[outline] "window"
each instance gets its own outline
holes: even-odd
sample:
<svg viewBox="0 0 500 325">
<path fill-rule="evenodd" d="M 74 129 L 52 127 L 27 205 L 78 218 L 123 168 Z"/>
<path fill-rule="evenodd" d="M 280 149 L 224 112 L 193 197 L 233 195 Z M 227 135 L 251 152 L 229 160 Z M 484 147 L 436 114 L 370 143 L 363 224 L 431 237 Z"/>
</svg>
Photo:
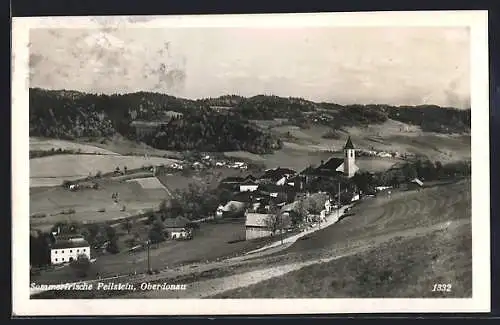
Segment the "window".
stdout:
<svg viewBox="0 0 500 325">
<path fill-rule="evenodd" d="M 61 250 L 61 253 L 64 254 L 64 250 Z"/>
<path fill-rule="evenodd" d="M 59 253 L 57 252 L 59 251 L 55 250 L 55 254 Z"/>
<path fill-rule="evenodd" d="M 56 257 L 55 259 L 56 263 L 58 260 Z"/>
<path fill-rule="evenodd" d="M 72 253 L 72 250 L 70 250 L 70 253 Z"/>
<path fill-rule="evenodd" d="M 346 151 L 345 154 L 346 157 L 348 157 L 348 151 Z"/>
<path fill-rule="evenodd" d="M 64 258 L 60 259 L 64 262 L 65 259 Z"/>
<path fill-rule="evenodd" d="M 79 249 L 77 249 L 76 252 L 79 253 Z"/>
</svg>

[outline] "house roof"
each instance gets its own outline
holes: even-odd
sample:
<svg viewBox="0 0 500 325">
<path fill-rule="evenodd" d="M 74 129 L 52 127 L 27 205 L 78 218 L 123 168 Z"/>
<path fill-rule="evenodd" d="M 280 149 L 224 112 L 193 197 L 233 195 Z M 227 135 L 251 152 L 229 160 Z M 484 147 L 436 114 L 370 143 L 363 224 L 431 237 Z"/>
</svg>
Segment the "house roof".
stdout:
<svg viewBox="0 0 500 325">
<path fill-rule="evenodd" d="M 277 181 L 283 177 L 287 175 L 293 175 L 297 172 L 291 169 L 278 167 L 274 169 L 269 169 L 265 171 L 264 175 L 260 178 L 266 179 L 269 179 Z"/>
<path fill-rule="evenodd" d="M 282 212 L 289 212 L 294 211 L 294 210 L 296 207 L 299 201 L 294 201 L 294 202 L 284 205 L 281 209 Z"/>
<path fill-rule="evenodd" d="M 353 144 L 351 140 L 351 137 L 349 136 L 344 147 L 344 149 L 355 149 Z"/>
<path fill-rule="evenodd" d="M 227 177 L 220 181 L 222 182 L 219 183 L 239 183 L 244 181 L 244 178 L 240 177 Z"/>
<path fill-rule="evenodd" d="M 258 184 L 254 181 L 256 180 L 250 179 L 245 179 L 244 181 L 239 184 L 242 185 L 256 185 Z"/>
<path fill-rule="evenodd" d="M 253 176 L 253 175 L 249 175 L 244 178 L 245 182 L 247 180 L 251 180 L 256 181 L 256 177 Z"/>
<path fill-rule="evenodd" d="M 72 241 L 64 239 L 60 239 L 55 242 L 51 247 L 51 249 L 60 249 L 73 248 L 86 247 L 90 247 L 89 243 L 85 240 L 84 239 L 78 240 L 74 240 Z"/>
<path fill-rule="evenodd" d="M 182 228 L 186 227 L 189 222 L 190 221 L 185 218 L 181 217 L 176 217 L 178 218 L 167 218 L 164 222 L 165 227 L 168 228 Z"/>
<path fill-rule="evenodd" d="M 246 216 L 245 226 L 256 227 L 268 227 L 267 220 L 272 216 L 271 214 L 251 213 L 247 213 Z M 283 217 L 282 221 L 285 227 L 289 227 L 291 225 L 291 221 L 289 217 L 283 216 L 281 217 Z"/>
<path fill-rule="evenodd" d="M 243 192 L 235 193 L 233 196 L 232 201 L 243 202 L 250 202 L 251 198 L 253 195 L 253 193 L 248 191 Z"/>
</svg>

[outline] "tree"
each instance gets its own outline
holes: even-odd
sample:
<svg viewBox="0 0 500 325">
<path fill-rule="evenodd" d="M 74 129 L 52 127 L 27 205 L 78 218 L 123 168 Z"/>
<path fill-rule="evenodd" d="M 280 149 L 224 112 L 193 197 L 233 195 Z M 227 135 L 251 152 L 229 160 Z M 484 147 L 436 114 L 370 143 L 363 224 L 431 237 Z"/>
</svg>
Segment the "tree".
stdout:
<svg viewBox="0 0 500 325">
<path fill-rule="evenodd" d="M 164 228 L 162 223 L 157 221 L 153 223 L 149 231 L 149 238 L 151 242 L 156 244 L 160 242 L 164 241 L 165 237 L 163 232 L 163 228 Z"/>
<path fill-rule="evenodd" d="M 114 239 L 109 240 L 106 250 L 110 253 L 115 254 L 119 253 L 120 249 L 119 250 L 118 239 L 116 238 L 112 238 Z"/>
<path fill-rule="evenodd" d="M 77 259 L 71 262 L 70 265 L 71 267 L 79 277 L 86 277 L 90 268 L 91 264 L 89 259 L 87 255 L 83 254 L 79 254 L 81 255 L 78 255 Z"/>
<path fill-rule="evenodd" d="M 128 219 L 122 224 L 123 228 L 127 231 L 127 234 L 130 234 L 132 227 L 132 223 L 130 219 Z"/>
</svg>

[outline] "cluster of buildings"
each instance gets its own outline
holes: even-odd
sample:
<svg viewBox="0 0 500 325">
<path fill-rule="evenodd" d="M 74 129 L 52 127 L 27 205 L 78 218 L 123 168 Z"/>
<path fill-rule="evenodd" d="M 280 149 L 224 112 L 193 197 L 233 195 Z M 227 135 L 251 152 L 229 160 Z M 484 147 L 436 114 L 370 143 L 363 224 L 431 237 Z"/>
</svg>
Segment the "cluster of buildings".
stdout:
<svg viewBox="0 0 500 325">
<path fill-rule="evenodd" d="M 299 173 L 292 169 L 280 167 L 266 170 L 261 176 L 257 177 L 251 175 L 244 177 L 229 177 L 222 180 L 219 186 L 233 192 L 232 200 L 218 207 L 216 214 L 217 217 L 239 213 L 245 213 L 246 240 L 273 235 L 272 222 L 278 222 L 269 219 L 276 216 L 276 212 L 270 213 L 270 207 L 279 208 L 280 224 L 280 229 L 287 231 L 291 229 L 291 216 L 294 212 L 294 205 L 305 192 L 308 183 L 318 178 L 327 177 L 340 177 L 351 178 L 360 169 L 356 164 L 355 148 L 349 136 L 343 150 L 344 152 L 343 158 L 332 158 L 316 167 L 310 167 Z M 325 203 L 325 213 L 334 205 L 328 199 Z M 351 193 L 353 201 L 359 199 L 359 194 Z"/>
</svg>

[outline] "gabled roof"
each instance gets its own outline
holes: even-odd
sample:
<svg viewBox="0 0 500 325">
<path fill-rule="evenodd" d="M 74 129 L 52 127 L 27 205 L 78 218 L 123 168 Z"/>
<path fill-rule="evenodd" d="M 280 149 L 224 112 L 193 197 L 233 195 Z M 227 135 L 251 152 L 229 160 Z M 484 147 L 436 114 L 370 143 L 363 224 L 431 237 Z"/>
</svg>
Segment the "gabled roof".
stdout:
<svg viewBox="0 0 500 325">
<path fill-rule="evenodd" d="M 63 239 L 65 240 L 57 240 L 51 247 L 51 249 L 59 249 L 87 247 L 90 247 L 89 243 L 85 240 L 81 240 L 75 241 L 67 240 Z"/>
<path fill-rule="evenodd" d="M 349 136 L 346 143 L 344 147 L 344 149 L 355 149 L 353 144 L 351 140 L 351 137 Z"/>
<path fill-rule="evenodd" d="M 246 176 L 244 179 L 245 181 L 248 180 L 256 181 L 257 180 L 255 176 L 254 178 L 254 176 L 250 174 L 251 175 Z"/>
<path fill-rule="evenodd" d="M 272 216 L 271 214 L 251 213 L 247 213 L 246 216 L 245 226 L 248 227 L 257 227 L 268 228 L 269 224 L 267 220 Z M 290 227 L 292 223 L 290 218 L 285 216 L 282 216 L 281 223 L 282 221 L 284 228 Z"/>
<path fill-rule="evenodd" d="M 242 185 L 256 185 L 258 184 L 254 181 L 256 180 L 250 179 L 245 179 L 244 181 L 239 184 Z"/>
<path fill-rule="evenodd" d="M 331 170 L 335 170 L 345 161 L 343 160 L 344 159 L 332 157 L 334 158 L 331 158 L 326 162 L 319 166 L 317 169 L 319 169 L 324 170 L 322 169 Z"/>
<path fill-rule="evenodd" d="M 272 169 L 266 170 L 264 174 L 261 178 L 264 179 L 270 179 L 276 181 L 280 180 L 283 177 L 287 175 L 293 175 L 297 172 L 291 169 L 278 167 L 276 169 Z"/>
</svg>

